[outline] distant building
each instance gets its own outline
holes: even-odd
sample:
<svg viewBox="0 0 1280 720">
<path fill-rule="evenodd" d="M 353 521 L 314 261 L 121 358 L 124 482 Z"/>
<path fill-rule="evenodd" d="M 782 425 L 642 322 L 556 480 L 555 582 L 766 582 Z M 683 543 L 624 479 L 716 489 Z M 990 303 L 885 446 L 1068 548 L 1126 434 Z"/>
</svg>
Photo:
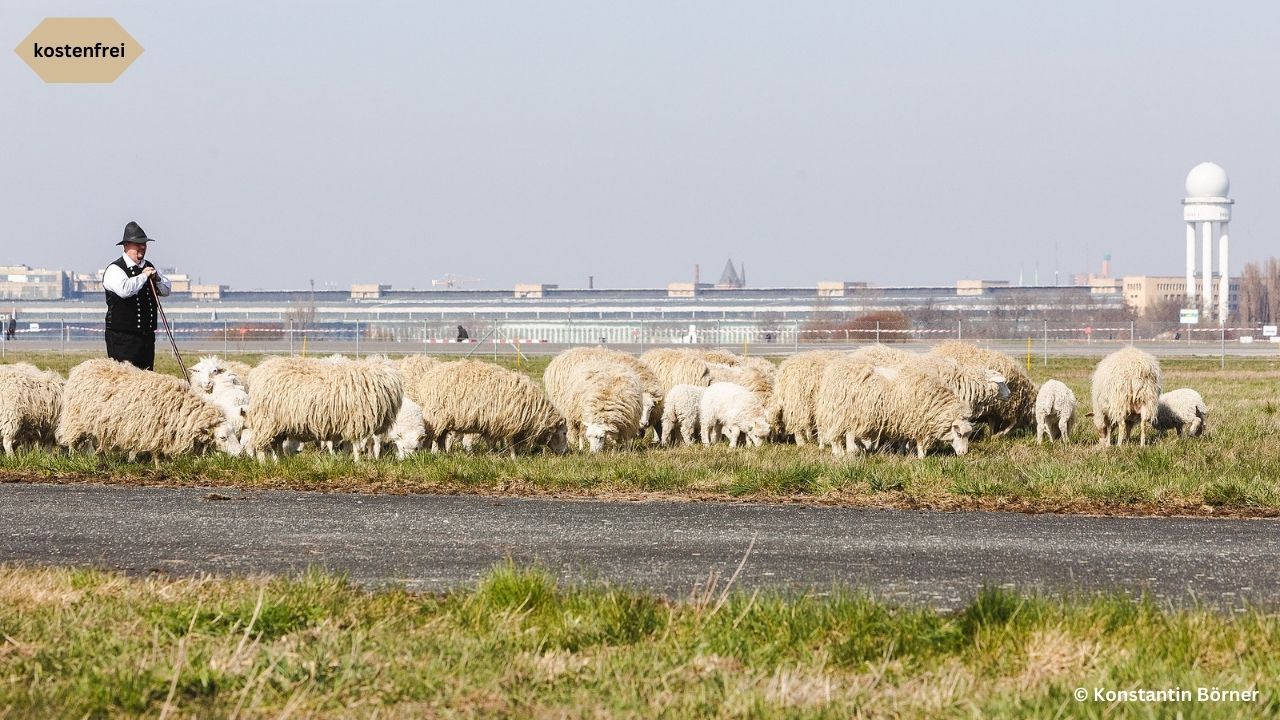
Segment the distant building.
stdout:
<svg viewBox="0 0 1280 720">
<path fill-rule="evenodd" d="M 1186 277 L 1176 276 L 1127 276 L 1122 279 L 1125 303 L 1144 316 L 1148 309 L 1159 304 L 1175 301 L 1182 307 L 1195 306 L 1196 298 L 1202 297 L 1201 284 L 1204 278 L 1195 276 L 1195 291 L 1188 301 L 1187 292 Z M 1228 305 L 1229 315 L 1238 312 L 1240 277 L 1232 277 L 1229 282 Z M 1210 288 L 1220 285 L 1220 278 L 1215 277 L 1210 280 Z M 1209 315 L 1202 315 L 1202 320 L 1209 320 Z"/>
<path fill-rule="evenodd" d="M 71 283 L 66 273 L 56 270 L 33 268 L 23 265 L 0 266 L 0 299 L 13 300 L 57 300 L 71 296 Z"/>
<path fill-rule="evenodd" d="M 1010 287 L 1010 282 L 1006 280 L 962 280 L 957 280 L 956 287 L 956 295 L 961 296 L 974 296 L 984 294 L 988 289 L 999 288 L 1006 288 Z"/>
</svg>

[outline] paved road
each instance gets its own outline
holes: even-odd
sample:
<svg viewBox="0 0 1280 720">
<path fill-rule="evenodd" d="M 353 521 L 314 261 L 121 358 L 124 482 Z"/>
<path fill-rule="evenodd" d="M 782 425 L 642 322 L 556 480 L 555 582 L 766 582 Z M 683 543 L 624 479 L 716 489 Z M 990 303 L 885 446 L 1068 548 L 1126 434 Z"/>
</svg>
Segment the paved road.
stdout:
<svg viewBox="0 0 1280 720">
<path fill-rule="evenodd" d="M 316 565 L 349 574 L 354 581 L 374 586 L 395 581 L 413 589 L 439 590 L 470 582 L 503 557 L 540 562 L 564 580 L 603 579 L 683 598 L 713 571 L 729 577 L 755 541 L 737 584 L 741 588 L 804 588 L 822 592 L 838 582 L 868 588 L 885 597 L 947 608 L 963 605 L 984 583 L 1063 592 L 1104 588 L 1146 591 L 1158 598 L 1181 604 L 1196 598 L 1227 608 L 1249 601 L 1280 607 L 1280 523 L 1268 520 L 1130 519 L 970 512 L 950 513 L 739 504 L 602 502 L 446 496 L 380 496 L 309 493 L 0 484 L 0 560 L 109 567 L 139 574 L 155 569 L 180 573 L 278 573 Z M 231 499 L 209 499 L 212 492 Z"/>
</svg>

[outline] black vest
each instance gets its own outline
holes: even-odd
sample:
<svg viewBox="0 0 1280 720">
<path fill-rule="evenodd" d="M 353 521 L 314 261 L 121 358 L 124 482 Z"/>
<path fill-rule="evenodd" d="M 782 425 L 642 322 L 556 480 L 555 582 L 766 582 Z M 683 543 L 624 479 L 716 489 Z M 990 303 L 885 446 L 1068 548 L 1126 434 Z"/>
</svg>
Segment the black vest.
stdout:
<svg viewBox="0 0 1280 720">
<path fill-rule="evenodd" d="M 137 293 L 130 297 L 123 298 L 105 289 L 107 308 L 106 329 L 135 334 L 155 334 L 157 323 L 156 302 L 149 288 L 144 285 Z M 142 266 L 132 267 L 122 257 L 111 263 L 124 271 L 129 278 L 139 276 L 145 267 L 153 267 L 152 263 L 144 260 Z"/>
</svg>

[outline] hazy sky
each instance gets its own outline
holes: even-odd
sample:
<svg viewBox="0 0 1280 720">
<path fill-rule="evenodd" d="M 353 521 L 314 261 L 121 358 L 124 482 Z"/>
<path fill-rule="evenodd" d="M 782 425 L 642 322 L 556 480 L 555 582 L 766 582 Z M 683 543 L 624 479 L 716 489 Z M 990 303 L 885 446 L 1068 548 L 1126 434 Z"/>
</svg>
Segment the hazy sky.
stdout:
<svg viewBox="0 0 1280 720">
<path fill-rule="evenodd" d="M 811 285 L 822 279 L 866 280 L 876 284 L 949 284 L 958 278 L 1030 279 L 1038 262 L 1042 283 L 1093 267 L 1109 251 L 1116 273 L 1182 274 L 1185 239 L 1180 204 L 1186 172 L 1210 159 L 1227 168 L 1237 203 L 1232 228 L 1233 267 L 1280 251 L 1280 166 L 1277 162 L 1280 6 L 1271 3 L 1129 2 L 1026 3 L 680 2 L 79 2 L 4 0 L 0 12 L 7 58 L 0 62 L 0 199 L 6 236 L 0 261 L 90 271 L 112 260 L 125 222 L 133 218 L 158 240 L 150 259 L 234 288 L 299 288 L 369 282 L 423 288 L 446 273 L 478 279 L 485 288 L 541 281 L 568 287 L 651 287 L 689 278 L 694 263 L 714 282 L 728 256 L 744 263 L 751 286 Z M 114 16 L 147 50 L 111 85 L 46 85 L 11 51 L 42 19 L 53 16 Z"/>
</svg>

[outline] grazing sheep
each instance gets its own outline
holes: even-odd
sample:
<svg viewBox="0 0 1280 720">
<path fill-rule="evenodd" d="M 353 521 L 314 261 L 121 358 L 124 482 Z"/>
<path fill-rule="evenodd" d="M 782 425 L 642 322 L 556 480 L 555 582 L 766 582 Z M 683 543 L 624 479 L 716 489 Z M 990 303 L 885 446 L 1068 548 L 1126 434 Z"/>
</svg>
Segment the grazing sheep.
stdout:
<svg viewBox="0 0 1280 720">
<path fill-rule="evenodd" d="M 718 363 L 709 363 L 712 382 L 724 382 L 736 384 L 746 388 L 757 394 L 760 399 L 767 404 L 773 392 L 773 377 L 757 367 L 748 365 L 744 363 L 732 366 Z"/>
<path fill-rule="evenodd" d="M 1091 392 L 1094 422 L 1099 434 L 1101 444 L 1110 446 L 1114 431 L 1117 444 L 1124 444 L 1135 421 L 1140 425 L 1140 445 L 1146 445 L 1146 426 L 1156 419 L 1159 397 L 1161 393 L 1161 370 L 1158 360 L 1150 354 L 1128 346 L 1105 357 L 1096 367 L 1091 379 Z"/>
<path fill-rule="evenodd" d="M 675 440 L 675 431 L 679 431 L 686 446 L 695 443 L 700 431 L 699 417 L 701 400 L 706 388 L 694 385 L 682 384 L 672 388 L 664 398 L 663 407 L 661 437 L 664 444 L 672 444 Z"/>
<path fill-rule="evenodd" d="M 686 384 L 705 387 L 711 384 L 711 370 L 708 363 L 692 351 L 672 348 L 658 348 L 647 351 L 640 356 L 640 360 L 650 367 L 660 382 L 663 396 L 675 385 Z"/>
<path fill-rule="evenodd" d="M 61 410 L 65 382 L 56 372 L 42 371 L 30 364 L 19 363 L 8 365 L 0 365 L 0 442 L 6 455 L 13 455 L 17 443 L 54 443 L 56 430 Z"/>
<path fill-rule="evenodd" d="M 72 449 L 92 440 L 99 452 L 115 450 L 128 453 L 130 458 L 144 454 L 156 459 L 216 449 L 236 456 L 240 451 L 239 444 L 221 408 L 195 394 L 185 380 L 135 368 L 129 364 L 106 359 L 85 361 L 71 370 L 65 386 L 62 411 L 56 432 L 58 443 Z"/>
<path fill-rule="evenodd" d="M 1043 437 L 1048 436 L 1050 442 L 1060 439 L 1067 443 L 1074 424 L 1077 407 L 1077 400 L 1072 390 L 1059 380 L 1052 379 L 1047 381 L 1040 387 L 1035 406 L 1036 428 L 1036 438 L 1038 443 L 1043 442 Z"/>
<path fill-rule="evenodd" d="M 264 451 L 288 438 L 296 442 L 345 443 L 352 445 L 354 460 L 360 460 L 358 441 L 386 432 L 394 423 L 404 395 L 402 383 L 396 371 L 383 360 L 371 359 L 357 361 L 289 357 L 267 359 L 250 373 L 251 394 L 246 424 L 253 430 L 252 449 L 260 461 L 265 459 Z"/>
<path fill-rule="evenodd" d="M 251 440 L 251 432 L 246 427 L 246 419 L 249 402 L 249 394 L 241 378 L 231 371 L 225 363 L 216 356 L 206 356 L 190 369 L 192 391 L 219 406 L 224 412 L 232 431 L 239 439 L 242 450 Z"/>
<path fill-rule="evenodd" d="M 379 458 L 384 445 L 395 446 L 397 459 L 404 459 L 420 449 L 425 438 L 429 437 L 424 424 L 421 408 L 406 394 L 403 398 L 394 423 L 387 431 L 372 438 L 372 453 L 375 459 Z M 358 441 L 362 453 L 369 444 L 369 439 Z"/>
<path fill-rule="evenodd" d="M 914 446 L 918 457 L 923 458 L 934 444 L 948 441 L 957 455 L 966 454 L 973 429 L 972 408 L 940 380 L 928 373 L 903 370 L 896 379 L 890 379 L 854 356 L 831 362 L 826 366 L 818 393 L 817 419 L 822 441 L 831 444 L 833 452 L 838 455 L 845 451 L 857 453 L 884 447 Z"/>
<path fill-rule="evenodd" d="M 1181 388 L 1159 395 L 1156 417 L 1152 420 L 1152 427 L 1161 433 L 1171 429 L 1182 435 L 1185 429 L 1187 436 L 1196 437 L 1205 432 L 1205 425 L 1209 412 L 1201 394 L 1191 388 Z"/>
<path fill-rule="evenodd" d="M 526 375 L 473 359 L 440 364 L 423 375 L 418 382 L 414 395 L 420 398 L 425 423 L 435 431 L 435 446 L 443 451 L 450 432 L 462 434 L 476 433 L 492 445 L 506 445 L 513 457 L 519 450 L 544 444 L 559 454 L 566 450 L 567 422 L 541 389 Z"/>
<path fill-rule="evenodd" d="M 730 383 L 718 382 L 710 385 L 703 393 L 699 407 L 699 418 L 702 441 L 705 446 L 719 441 L 722 432 L 728 439 L 730 447 L 736 447 L 740 436 L 744 436 L 750 444 L 757 447 L 761 445 L 770 432 L 764 405 L 756 394 L 746 388 Z"/>
<path fill-rule="evenodd" d="M 1033 426 L 1036 388 L 1022 365 L 1008 355 L 959 341 L 946 341 L 934 347 L 928 354 L 953 359 L 962 366 L 994 371 L 1003 377 L 1010 395 L 978 414 L 976 420 L 987 425 L 995 435 L 1004 435 L 1018 429 L 1029 429 Z"/>
<path fill-rule="evenodd" d="M 731 352 L 717 349 L 709 349 L 693 350 L 688 351 L 711 364 L 718 364 L 736 367 L 742 363 L 743 358 Z"/>
<path fill-rule="evenodd" d="M 644 392 L 639 377 L 624 367 L 605 361 L 577 365 L 569 375 L 567 392 L 558 397 L 548 395 L 567 420 L 567 440 L 581 448 L 585 438 L 589 452 L 598 452 L 640 435 L 643 429 L 641 422 Z"/>
<path fill-rule="evenodd" d="M 661 405 L 665 392 L 658 377 L 646 363 L 626 353 L 598 346 L 573 348 L 565 351 L 555 357 L 544 372 L 543 381 L 549 396 L 560 407 L 569 374 L 580 364 L 594 364 L 607 363 L 617 366 L 620 374 L 634 374 L 642 384 L 642 408 L 640 422 L 640 435 L 648 427 L 654 428 L 656 442 L 660 435 Z M 571 423 L 570 432 L 574 432 Z"/>
<path fill-rule="evenodd" d="M 1000 402 L 1008 399 L 1011 393 L 1005 377 L 996 370 L 963 365 L 950 358 L 933 355 L 914 355 L 901 369 L 909 375 L 916 373 L 927 373 L 939 380 L 959 397 L 970 405 L 976 418 L 994 412 Z"/>
<path fill-rule="evenodd" d="M 833 351 L 809 351 L 794 355 L 784 360 L 777 368 L 769 415 L 772 420 L 780 420 L 784 432 L 794 436 L 796 444 L 803 446 L 817 439 L 815 418 L 816 396 L 825 366 L 828 362 L 846 355 Z"/>
</svg>

